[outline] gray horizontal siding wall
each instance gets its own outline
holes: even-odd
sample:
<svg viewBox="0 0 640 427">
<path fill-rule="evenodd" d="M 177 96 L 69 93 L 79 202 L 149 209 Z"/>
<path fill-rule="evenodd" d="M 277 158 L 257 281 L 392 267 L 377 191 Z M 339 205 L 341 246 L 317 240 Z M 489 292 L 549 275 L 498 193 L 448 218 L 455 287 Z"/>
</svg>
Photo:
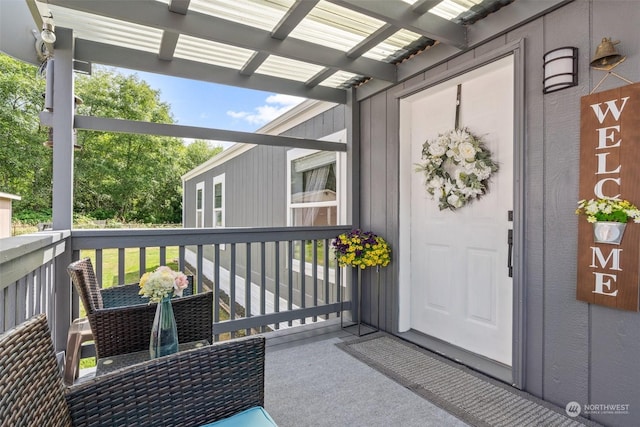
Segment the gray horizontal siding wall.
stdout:
<svg viewBox="0 0 640 427">
<path fill-rule="evenodd" d="M 187 181 L 184 190 L 185 215 L 183 222 L 185 227 L 195 227 L 195 202 L 196 184 L 204 182 L 205 203 L 204 208 L 204 227 L 212 227 L 213 221 L 212 211 L 213 207 L 213 178 L 225 173 L 225 222 L 227 227 L 253 226 L 257 227 L 268 226 L 284 226 L 286 222 L 286 202 L 285 189 L 286 167 L 286 148 L 282 147 L 262 146 L 257 146 L 234 158 Z"/>
<path fill-rule="evenodd" d="M 212 227 L 212 199 L 213 177 L 225 174 L 226 227 L 235 227 L 286 226 L 286 147 L 256 146 L 247 152 L 186 181 L 184 189 L 184 212 L 183 225 L 187 227 L 195 227 L 195 190 L 197 183 L 205 181 L 205 227 Z M 345 125 L 345 105 L 339 105 L 284 132 L 283 136 L 318 139 L 344 129 Z"/>
<path fill-rule="evenodd" d="M 230 160 L 186 181 L 184 187 L 184 211 L 183 226 L 188 227 L 195 227 L 195 189 L 198 182 L 204 182 L 205 203 L 204 207 L 205 217 L 205 227 L 211 227 L 213 219 L 212 214 L 213 201 L 212 196 L 214 177 L 225 174 L 225 226 L 230 227 L 253 227 L 286 226 L 286 157 L 287 147 L 257 146 Z M 345 105 L 339 105 L 284 132 L 283 136 L 318 139 L 344 129 L 345 125 Z"/>
<path fill-rule="evenodd" d="M 213 178 L 225 173 L 225 226 L 230 227 L 271 227 L 286 226 L 287 210 L 286 194 L 287 148 L 259 145 L 238 156 L 201 174 L 186 181 L 184 187 L 184 212 L 183 225 L 187 227 L 195 227 L 195 204 L 196 184 L 204 182 L 205 203 L 204 208 L 204 227 L 211 227 L 213 223 Z M 344 129 L 345 125 L 345 106 L 339 105 L 324 112 L 286 131 L 283 136 L 318 139 Z M 281 243 L 280 256 L 280 278 L 282 296 L 286 297 L 288 290 L 287 243 Z M 267 251 L 265 259 L 265 272 L 267 289 L 273 291 L 275 287 L 275 256 L 272 249 Z M 246 277 L 247 248 L 245 244 L 237 244 L 236 249 L 236 274 L 241 277 Z M 261 275 L 261 258 L 259 245 L 251 245 L 251 278 L 259 282 Z M 301 305 L 301 279 L 299 273 L 294 273 L 292 278 L 293 304 Z M 220 250 L 220 262 L 223 267 L 229 269 L 231 253 L 231 245 L 226 245 L 224 250 Z M 203 248 L 204 258 L 214 260 L 214 247 L 208 246 Z M 332 299 L 337 298 L 335 289 L 331 288 L 330 295 Z M 324 288 L 324 282 L 318 279 L 318 286 Z M 313 288 L 307 283 L 307 294 Z"/>
<path fill-rule="evenodd" d="M 577 219 L 574 213 L 578 196 L 579 162 L 580 98 L 588 94 L 605 73 L 589 68 L 590 59 L 603 36 L 622 41 L 617 47 L 628 59 L 616 69 L 617 73 L 632 81 L 640 81 L 640 41 L 637 25 L 640 20 L 640 4 L 636 1 L 580 1 L 573 2 L 418 75 L 389 90 L 375 95 L 361 102 L 361 225 L 386 237 L 394 248 L 398 243 L 398 106 L 395 94 L 421 80 L 428 79 L 514 41 L 525 39 L 525 84 L 522 90 L 525 104 L 524 215 L 524 241 L 521 248 L 524 256 L 525 326 L 525 390 L 563 407 L 569 401 L 597 404 L 630 404 L 630 415 L 594 415 L 593 419 L 611 426 L 637 426 L 640 421 L 640 370 L 637 366 L 640 355 L 640 314 L 591 305 L 576 300 Z M 579 47 L 579 86 L 547 95 L 542 94 L 543 53 L 562 46 Z M 398 270 L 393 264 L 383 270 L 382 316 L 385 330 L 397 330 Z M 597 90 L 601 91 L 627 84 L 611 76 Z M 365 300 L 371 307 L 362 314 L 376 313 L 376 295 L 366 291 Z M 500 11 L 486 19 L 500 19 Z"/>
</svg>

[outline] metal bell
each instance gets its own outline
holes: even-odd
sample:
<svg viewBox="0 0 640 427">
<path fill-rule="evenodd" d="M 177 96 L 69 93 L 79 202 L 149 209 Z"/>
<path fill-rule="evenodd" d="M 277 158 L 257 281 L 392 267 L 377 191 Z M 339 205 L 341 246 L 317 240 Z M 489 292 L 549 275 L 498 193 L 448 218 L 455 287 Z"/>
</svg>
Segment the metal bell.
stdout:
<svg viewBox="0 0 640 427">
<path fill-rule="evenodd" d="M 594 58 L 593 59 L 590 64 L 593 67 L 604 67 L 615 64 L 624 58 L 624 56 L 620 55 L 617 51 L 614 45 L 618 44 L 620 40 L 613 41 L 609 38 L 603 38 L 600 44 L 597 46 Z"/>
</svg>

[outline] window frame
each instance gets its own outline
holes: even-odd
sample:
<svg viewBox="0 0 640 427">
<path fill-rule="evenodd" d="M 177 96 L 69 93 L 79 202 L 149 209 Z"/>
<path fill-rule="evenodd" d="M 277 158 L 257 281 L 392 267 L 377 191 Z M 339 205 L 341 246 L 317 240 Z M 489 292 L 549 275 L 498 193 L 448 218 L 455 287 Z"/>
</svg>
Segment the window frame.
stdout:
<svg viewBox="0 0 640 427">
<path fill-rule="evenodd" d="M 329 207 L 335 206 L 337 214 L 336 224 L 341 225 L 346 223 L 346 185 L 347 187 L 346 153 L 337 151 L 335 153 L 336 197 L 335 201 L 316 202 L 296 203 L 292 203 L 291 185 L 292 173 L 292 165 L 295 160 L 313 154 L 321 152 L 321 150 L 294 148 L 287 151 L 286 178 L 286 216 L 287 226 L 293 226 L 293 209 L 300 208 Z M 333 134 L 325 136 L 321 140 L 346 143 L 346 128 Z"/>
<path fill-rule="evenodd" d="M 225 179 L 225 175 L 224 173 L 214 177 L 212 181 L 213 182 L 212 195 L 212 228 L 226 228 L 226 213 L 225 186 L 226 188 Z M 216 208 L 216 195 L 215 193 L 217 184 L 221 184 L 221 207 Z M 221 212 L 221 225 L 218 227 L 216 219 L 216 214 L 218 211 Z"/>
<path fill-rule="evenodd" d="M 204 213 L 205 209 L 205 199 L 206 201 L 205 192 L 205 181 L 201 181 L 196 183 L 195 192 L 195 221 L 194 228 L 205 228 L 205 217 Z M 199 209 L 198 204 L 199 192 L 201 192 L 201 206 Z M 198 218 L 201 218 L 201 222 L 198 226 Z"/>
<path fill-rule="evenodd" d="M 226 228 L 226 199 L 225 195 L 226 191 L 226 184 L 225 173 L 213 177 L 212 181 L 213 185 L 212 192 L 212 228 Z M 215 205 L 216 200 L 215 197 L 215 190 L 217 184 L 221 184 L 221 207 L 216 209 Z M 222 225 L 218 226 L 216 223 L 216 212 L 219 210 L 221 213 L 221 219 Z M 219 249 L 223 251 L 227 249 L 225 244 L 219 244 Z"/>
</svg>

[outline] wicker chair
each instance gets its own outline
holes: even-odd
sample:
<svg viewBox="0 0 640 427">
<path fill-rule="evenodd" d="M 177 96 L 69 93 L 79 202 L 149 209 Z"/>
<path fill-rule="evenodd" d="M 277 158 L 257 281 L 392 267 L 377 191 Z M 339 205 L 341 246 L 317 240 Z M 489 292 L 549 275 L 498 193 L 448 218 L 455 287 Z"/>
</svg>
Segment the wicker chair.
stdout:
<svg viewBox="0 0 640 427">
<path fill-rule="evenodd" d="M 106 426 L 125 425 L 148 426 L 199 426 L 216 421 L 264 404 L 264 365 L 265 337 L 255 336 L 216 343 L 212 345 L 173 354 L 116 371 L 68 388 L 64 387 L 58 369 L 54 349 L 45 315 L 41 314 L 0 335 L 0 426 Z"/>
<path fill-rule="evenodd" d="M 94 338 L 97 358 L 101 358 L 140 351 L 148 349 L 151 331 L 157 304 L 150 304 L 138 294 L 139 288 L 137 284 L 125 285 L 100 290 L 90 258 L 84 258 L 69 265 L 67 269 L 84 305 Z M 205 340 L 212 342 L 213 326 L 213 292 L 208 292 L 190 296 L 191 291 L 185 290 L 188 296 L 173 299 L 172 303 L 180 342 L 187 342 Z"/>
</svg>

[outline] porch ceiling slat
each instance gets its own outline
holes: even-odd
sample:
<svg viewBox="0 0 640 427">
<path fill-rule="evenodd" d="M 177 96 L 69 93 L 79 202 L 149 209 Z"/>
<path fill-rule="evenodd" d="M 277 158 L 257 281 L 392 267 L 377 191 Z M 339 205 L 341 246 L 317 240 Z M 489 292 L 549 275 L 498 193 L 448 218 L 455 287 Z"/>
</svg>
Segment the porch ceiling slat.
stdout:
<svg viewBox="0 0 640 427">
<path fill-rule="evenodd" d="M 268 58 L 269 54 L 262 52 L 255 52 L 251 57 L 245 64 L 240 71 L 241 74 L 248 76 L 253 74 L 264 62 Z"/>
<path fill-rule="evenodd" d="M 412 10 L 416 13 L 422 14 L 427 12 L 430 9 L 438 5 L 442 0 L 419 0 L 411 6 Z"/>
<path fill-rule="evenodd" d="M 272 31 L 271 36 L 276 39 L 282 40 L 289 35 L 289 34 L 307 15 L 315 6 L 320 0 L 297 0 L 295 4 L 290 9 Z"/>
<path fill-rule="evenodd" d="M 158 57 L 163 60 L 172 60 L 174 56 L 175 50 L 179 36 L 176 32 L 164 31 L 161 42 Z"/>
<path fill-rule="evenodd" d="M 303 82 L 299 82 L 265 75 L 257 75 L 245 76 L 232 69 L 177 58 L 170 61 L 163 61 L 152 53 L 99 43 L 81 39 L 76 39 L 75 56 L 77 60 L 173 76 L 252 89 L 291 95 L 337 103 L 346 103 L 346 94 L 344 90 L 320 86 L 311 88 L 305 86 Z"/>
<path fill-rule="evenodd" d="M 188 10 L 189 6 L 191 0 L 171 0 L 168 7 L 170 11 L 181 14 L 186 14 Z"/>
<path fill-rule="evenodd" d="M 347 52 L 347 57 L 355 57 L 359 56 L 363 54 L 385 40 L 396 32 L 399 29 L 389 24 L 385 24 L 360 43 Z"/>
<path fill-rule="evenodd" d="M 314 87 L 318 85 L 323 81 L 330 77 L 331 75 L 335 74 L 337 70 L 330 68 L 324 68 L 311 78 L 306 81 L 305 84 L 308 87 Z"/>
<path fill-rule="evenodd" d="M 75 127 L 79 129 L 140 134 L 160 135 L 174 137 L 222 141 L 253 144 L 259 145 L 280 146 L 295 148 L 302 148 L 331 151 L 346 151 L 346 144 L 333 142 L 299 138 L 216 129 L 171 124 L 155 123 L 99 117 L 75 115 Z"/>
<path fill-rule="evenodd" d="M 327 0 L 331 2 L 390 23 L 400 28 L 404 28 L 443 43 L 452 45 L 460 49 L 467 48 L 467 43 L 466 28 L 463 26 L 429 13 L 420 15 L 413 10 L 412 6 L 399 0 L 391 1 L 349 0 Z"/>
<path fill-rule="evenodd" d="M 178 32 L 198 38 L 209 40 L 256 51 L 266 52 L 280 56 L 314 64 L 333 67 L 383 80 L 395 82 L 395 69 L 394 65 L 366 58 L 349 58 L 341 51 L 298 39 L 288 38 L 282 41 L 272 38 L 270 32 L 196 12 L 190 12 L 186 15 L 173 14 L 160 2 L 136 1 L 128 2 L 108 0 L 97 1 L 87 0 L 49 0 L 50 4 L 149 27 Z"/>
</svg>

